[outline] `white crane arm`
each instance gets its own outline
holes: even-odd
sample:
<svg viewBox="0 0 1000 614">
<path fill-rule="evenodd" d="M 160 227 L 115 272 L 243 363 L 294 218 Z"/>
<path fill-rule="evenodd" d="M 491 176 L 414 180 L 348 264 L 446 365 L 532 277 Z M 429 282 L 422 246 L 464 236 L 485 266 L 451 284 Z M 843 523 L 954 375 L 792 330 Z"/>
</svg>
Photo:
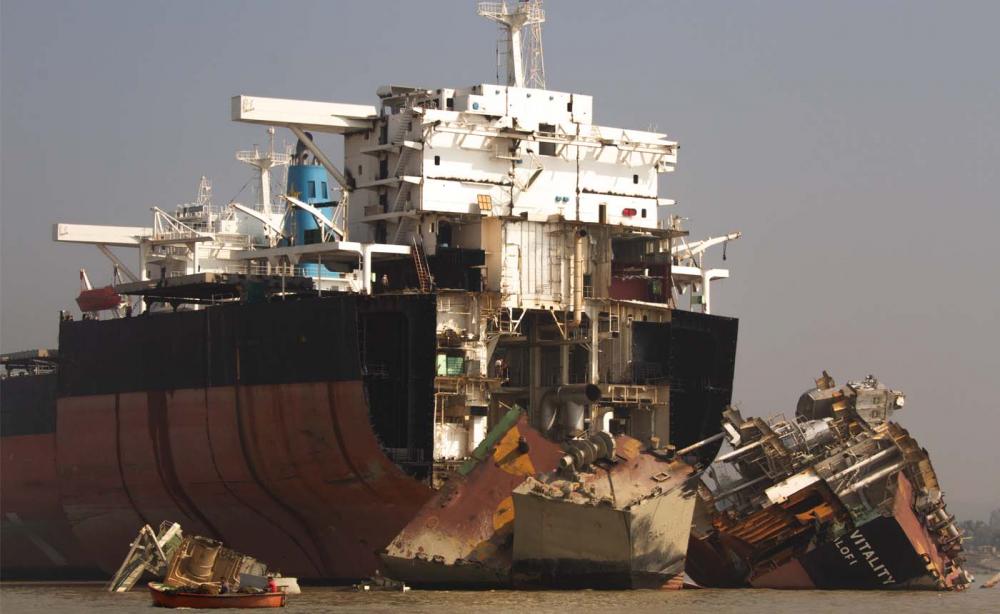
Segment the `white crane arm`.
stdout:
<svg viewBox="0 0 1000 614">
<path fill-rule="evenodd" d="M 281 197 L 292 205 L 309 213 L 316 219 L 317 223 L 333 232 L 342 240 L 345 234 L 343 229 L 336 225 L 330 220 L 318 209 L 292 196 L 284 195 Z"/>
<path fill-rule="evenodd" d="M 118 269 L 131 282 L 136 282 L 140 281 L 139 277 L 133 272 L 130 269 L 125 263 L 104 244 L 97 244 L 96 246 Z"/>
<path fill-rule="evenodd" d="M 723 236 L 715 237 L 688 243 L 682 243 L 672 247 L 671 252 L 673 256 L 682 257 L 693 257 L 716 245 L 723 244 L 741 238 L 742 232 L 734 232 Z"/>
<path fill-rule="evenodd" d="M 285 237 L 286 235 L 282 227 L 274 223 L 272 219 L 260 212 L 253 209 L 237 203 L 230 203 L 229 207 L 261 222 L 265 227 L 278 235 L 278 236 Z"/>
</svg>

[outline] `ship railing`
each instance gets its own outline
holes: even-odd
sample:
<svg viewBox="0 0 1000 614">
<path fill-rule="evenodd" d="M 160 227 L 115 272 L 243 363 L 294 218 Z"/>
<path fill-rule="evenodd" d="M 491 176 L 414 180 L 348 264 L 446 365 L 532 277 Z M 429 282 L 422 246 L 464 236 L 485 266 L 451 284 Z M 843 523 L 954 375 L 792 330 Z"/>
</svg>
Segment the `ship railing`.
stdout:
<svg viewBox="0 0 1000 614">
<path fill-rule="evenodd" d="M 249 274 L 265 276 L 267 275 L 284 276 L 297 276 L 302 277 L 306 276 L 304 267 L 288 264 L 270 264 L 254 263 L 249 266 Z"/>
<path fill-rule="evenodd" d="M 174 216 L 177 220 L 187 224 L 191 221 L 199 222 L 203 222 L 220 214 L 221 208 L 208 204 L 200 204 L 194 203 L 192 204 L 178 205 L 175 210 Z"/>
<path fill-rule="evenodd" d="M 189 231 L 165 231 L 154 233 L 154 240 L 193 240 L 205 236 L 201 233 L 193 230 Z"/>
<path fill-rule="evenodd" d="M 528 21 L 540 21 L 544 19 L 544 10 L 539 6 L 535 4 L 525 4 L 519 7 L 513 1 L 509 7 L 503 2 L 479 2 L 477 6 L 477 12 L 481 15 L 507 15 L 516 12 L 520 12 L 525 14 Z"/>
</svg>

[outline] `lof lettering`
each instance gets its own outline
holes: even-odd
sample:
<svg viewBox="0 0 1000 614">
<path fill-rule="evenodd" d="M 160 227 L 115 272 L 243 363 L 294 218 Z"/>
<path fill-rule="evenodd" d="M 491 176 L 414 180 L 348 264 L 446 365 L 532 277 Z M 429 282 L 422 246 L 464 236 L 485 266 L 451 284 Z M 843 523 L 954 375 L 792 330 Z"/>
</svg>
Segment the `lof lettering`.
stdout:
<svg viewBox="0 0 1000 614">
<path fill-rule="evenodd" d="M 859 530 L 855 530 L 849 537 L 854 546 L 857 550 L 857 554 L 852 550 L 851 545 L 842 538 L 835 540 L 834 544 L 843 558 L 851 566 L 858 564 L 862 557 L 883 585 L 895 584 L 895 579 L 891 573 L 880 560 L 867 539 Z"/>
</svg>

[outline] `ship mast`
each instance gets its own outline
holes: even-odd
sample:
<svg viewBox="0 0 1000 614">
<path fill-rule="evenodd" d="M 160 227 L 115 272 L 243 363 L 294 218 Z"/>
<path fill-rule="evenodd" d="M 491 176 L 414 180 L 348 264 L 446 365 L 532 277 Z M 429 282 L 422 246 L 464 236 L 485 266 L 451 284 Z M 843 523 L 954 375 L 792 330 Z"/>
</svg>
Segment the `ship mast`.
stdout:
<svg viewBox="0 0 1000 614">
<path fill-rule="evenodd" d="M 254 167 L 258 170 L 258 193 L 262 213 L 266 216 L 271 214 L 270 177 L 270 170 L 275 167 L 288 165 L 291 159 L 288 153 L 275 153 L 274 148 L 274 142 L 275 130 L 272 126 L 267 131 L 269 138 L 269 150 L 262 153 L 256 145 L 253 150 L 239 151 L 236 155 L 237 160 Z"/>
<path fill-rule="evenodd" d="M 541 24 L 546 20 L 541 0 L 517 0 L 510 8 L 506 2 L 479 2 L 477 9 L 478 14 L 497 23 L 500 27 L 502 34 L 500 43 L 505 45 L 506 61 L 507 86 L 545 88 L 544 63 L 541 36 Z M 526 27 L 528 31 L 526 43 L 522 48 L 522 31 Z"/>
</svg>

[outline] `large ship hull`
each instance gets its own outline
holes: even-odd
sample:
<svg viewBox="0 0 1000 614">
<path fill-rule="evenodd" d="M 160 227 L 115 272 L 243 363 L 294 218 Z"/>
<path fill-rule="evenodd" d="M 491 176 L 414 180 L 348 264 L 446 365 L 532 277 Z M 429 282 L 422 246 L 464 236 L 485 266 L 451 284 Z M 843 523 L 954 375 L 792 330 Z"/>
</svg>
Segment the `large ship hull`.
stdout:
<svg viewBox="0 0 1000 614">
<path fill-rule="evenodd" d="M 60 338 L 60 367 L 53 433 L 4 437 L 4 575 L 79 576 L 80 570 L 113 572 L 139 527 L 167 520 L 179 522 L 188 531 L 219 539 L 234 549 L 248 552 L 285 573 L 308 579 L 347 581 L 371 575 L 378 565 L 377 554 L 432 494 L 424 482 L 408 475 L 384 452 L 389 447 L 419 461 L 430 440 L 430 430 L 419 423 L 419 415 L 430 415 L 431 391 L 434 339 L 434 300 L 425 296 L 366 299 L 351 295 L 293 302 L 223 307 L 205 311 L 145 316 L 123 320 L 63 323 Z M 378 355 L 382 378 L 373 394 L 381 405 L 370 411 L 361 358 Z M 381 345 L 392 334 L 391 352 Z"/>
</svg>

